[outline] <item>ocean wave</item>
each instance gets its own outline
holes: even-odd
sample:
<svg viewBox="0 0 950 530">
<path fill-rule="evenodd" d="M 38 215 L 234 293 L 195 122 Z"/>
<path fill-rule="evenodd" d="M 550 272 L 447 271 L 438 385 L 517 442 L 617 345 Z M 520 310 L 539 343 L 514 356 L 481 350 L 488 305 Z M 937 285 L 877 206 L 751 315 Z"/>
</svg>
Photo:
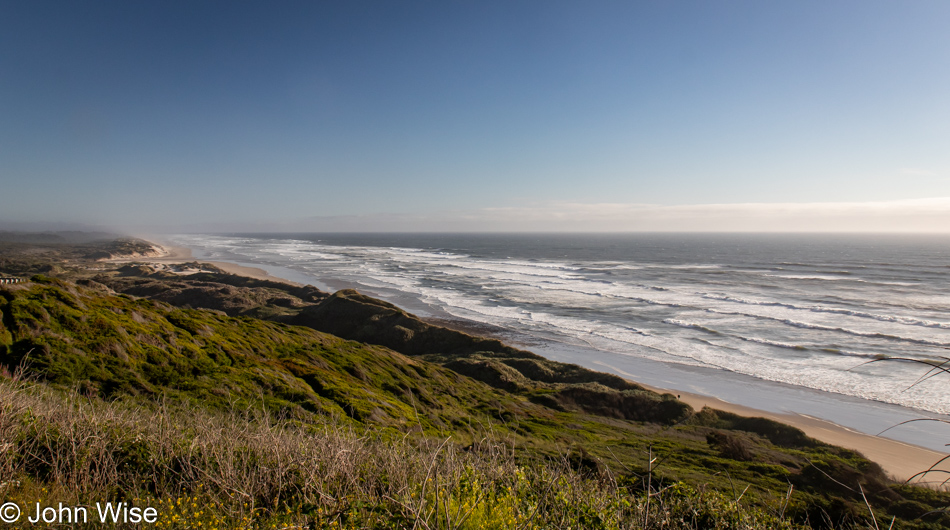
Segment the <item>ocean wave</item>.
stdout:
<svg viewBox="0 0 950 530">
<path fill-rule="evenodd" d="M 839 355 L 869 359 L 876 360 L 880 360 L 888 357 L 884 355 L 879 353 L 872 353 L 858 352 L 847 350 L 838 350 L 834 351 Z"/>
<path fill-rule="evenodd" d="M 905 342 L 924 345 L 942 347 L 950 347 L 950 343 L 917 338 L 906 337 L 877 332 L 868 332 L 839 327 L 821 325 L 785 319 L 780 321 L 790 326 L 806 329 L 837 332 L 869 338 L 875 338 Z"/>
<path fill-rule="evenodd" d="M 694 329 L 717 335 L 721 335 L 722 333 L 716 330 L 707 327 L 700 324 L 690 322 L 678 319 L 671 318 L 663 320 L 663 322 L 669 324 L 681 327 Z"/>
<path fill-rule="evenodd" d="M 632 271 L 645 269 L 643 266 L 620 263 L 602 263 L 594 262 L 578 268 L 581 270 L 597 272 L 626 271 Z"/>
<path fill-rule="evenodd" d="M 581 279 L 585 276 L 569 273 L 578 269 L 566 267 L 536 267 L 514 264 L 509 264 L 498 262 L 487 262 L 465 261 L 446 264 L 446 267 L 462 269 L 470 271 L 481 271 L 485 273 L 497 273 L 501 272 L 508 273 L 519 274 L 530 277 L 561 277 L 575 279 Z"/>
<path fill-rule="evenodd" d="M 785 275 L 771 274 L 763 274 L 767 277 L 800 280 L 836 281 L 844 281 L 866 283 L 867 281 L 863 279 L 852 278 L 848 277 L 819 275 L 815 274 L 811 275 L 801 275 L 789 274 Z"/>
<path fill-rule="evenodd" d="M 795 350 L 799 351 L 808 350 L 809 348 L 805 346 L 793 344 L 790 344 L 772 340 L 754 337 L 746 337 L 738 335 L 733 335 L 735 337 L 745 341 L 783 348 Z"/>
<path fill-rule="evenodd" d="M 848 309 L 813 305 L 798 305 L 785 302 L 765 301 L 715 294 L 703 294 L 704 298 L 748 305 L 780 307 L 797 310 L 844 315 L 912 326 L 942 329 L 950 329 L 950 323 L 897 315 L 886 315 Z"/>
</svg>

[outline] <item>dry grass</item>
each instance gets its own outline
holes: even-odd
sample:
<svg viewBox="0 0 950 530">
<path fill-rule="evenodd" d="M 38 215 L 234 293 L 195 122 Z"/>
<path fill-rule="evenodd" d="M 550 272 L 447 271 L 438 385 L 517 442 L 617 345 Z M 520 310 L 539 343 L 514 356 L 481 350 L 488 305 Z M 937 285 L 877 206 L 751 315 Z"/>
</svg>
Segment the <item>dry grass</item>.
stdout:
<svg viewBox="0 0 950 530">
<path fill-rule="evenodd" d="M 161 528 L 321 528 L 325 527 L 443 529 L 470 528 L 794 528 L 781 516 L 788 499 L 777 499 L 774 511 L 745 507 L 739 494 L 734 498 L 680 484 L 645 491 L 605 471 L 579 471 L 567 457 L 531 460 L 506 441 L 489 434 L 465 448 L 449 439 L 419 439 L 387 432 L 356 432 L 352 427 L 307 425 L 292 418 L 276 418 L 262 410 L 236 410 L 221 414 L 179 409 L 169 404 L 144 405 L 131 402 L 104 402 L 10 378 L 0 378 L 0 472 L 3 497 L 25 506 L 38 502 L 92 505 L 95 501 L 122 500 L 159 509 Z"/>
</svg>

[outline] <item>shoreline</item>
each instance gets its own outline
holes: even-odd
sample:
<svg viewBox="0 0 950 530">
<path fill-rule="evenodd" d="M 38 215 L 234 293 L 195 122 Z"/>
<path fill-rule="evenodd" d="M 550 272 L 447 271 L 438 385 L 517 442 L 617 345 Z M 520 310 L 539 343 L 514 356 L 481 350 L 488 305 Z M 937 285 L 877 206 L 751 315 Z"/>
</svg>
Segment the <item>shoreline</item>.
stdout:
<svg viewBox="0 0 950 530">
<path fill-rule="evenodd" d="M 680 391 L 673 391 L 654 387 L 638 382 L 641 386 L 656 392 L 672 394 L 698 411 L 707 406 L 711 408 L 747 417 L 762 417 L 783 423 L 800 429 L 807 435 L 820 441 L 859 452 L 882 467 L 887 474 L 900 481 L 906 480 L 920 472 L 926 470 L 947 455 L 916 445 L 860 432 L 823 419 L 799 413 L 775 413 L 731 403 L 714 397 Z M 950 465 L 945 463 L 936 469 L 950 471 Z M 924 477 L 914 483 L 925 484 L 929 482 Z M 943 479 L 934 482 L 942 483 Z"/>
<path fill-rule="evenodd" d="M 732 403 L 712 396 L 652 386 L 636 380 L 628 374 L 625 378 L 652 391 L 673 394 L 699 412 L 704 406 L 748 417 L 761 417 L 777 421 L 800 429 L 809 436 L 823 442 L 857 451 L 881 466 L 887 474 L 899 481 L 904 481 L 918 473 L 927 470 L 947 454 L 913 444 L 860 432 L 827 420 L 800 413 L 778 413 Z M 123 258 L 106 260 L 113 263 L 139 263 L 170 264 L 193 262 L 209 264 L 229 273 L 261 280 L 273 281 L 298 286 L 303 284 L 272 275 L 262 268 L 241 265 L 231 262 L 212 261 L 194 258 L 190 248 L 152 243 L 163 255 L 153 257 Z M 476 335 L 493 335 L 498 331 L 487 325 L 455 319 L 424 318 L 429 323 Z M 938 469 L 950 472 L 950 462 L 944 462 Z M 925 485 L 929 480 L 917 478 L 914 483 Z"/>
<path fill-rule="evenodd" d="M 272 281 L 300 287 L 304 284 L 269 274 L 265 269 L 240 265 L 232 262 L 214 261 L 194 258 L 191 249 L 182 247 L 152 243 L 155 248 L 163 254 L 158 256 L 150 257 L 118 258 L 104 260 L 111 263 L 148 263 L 168 265 L 193 262 L 212 265 L 228 273 L 260 280 Z"/>
</svg>

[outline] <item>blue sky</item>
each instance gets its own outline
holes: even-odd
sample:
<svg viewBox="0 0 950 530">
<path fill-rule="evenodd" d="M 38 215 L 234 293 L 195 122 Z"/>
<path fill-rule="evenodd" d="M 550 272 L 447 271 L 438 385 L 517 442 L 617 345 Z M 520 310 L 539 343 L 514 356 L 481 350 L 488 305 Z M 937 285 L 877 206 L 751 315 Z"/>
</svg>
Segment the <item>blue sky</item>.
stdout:
<svg viewBox="0 0 950 530">
<path fill-rule="evenodd" d="M 313 229 L 318 230 L 697 230 L 950 230 L 950 9 L 948 2 L 807 2 L 715 1 L 677 2 L 378 2 L 227 2 L 1 2 L 0 13 L 0 224 L 75 223 L 141 230 Z"/>
</svg>

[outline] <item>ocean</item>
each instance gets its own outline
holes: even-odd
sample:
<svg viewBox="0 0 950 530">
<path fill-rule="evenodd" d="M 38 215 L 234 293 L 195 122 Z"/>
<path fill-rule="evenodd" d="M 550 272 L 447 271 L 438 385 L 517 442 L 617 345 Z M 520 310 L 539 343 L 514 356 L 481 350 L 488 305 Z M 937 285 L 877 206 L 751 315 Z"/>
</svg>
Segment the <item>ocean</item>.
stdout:
<svg viewBox="0 0 950 530">
<path fill-rule="evenodd" d="M 768 382 L 827 393 L 832 396 L 890 404 L 928 413 L 950 414 L 950 375 L 931 373 L 932 364 L 946 360 L 950 346 L 950 237 L 914 235 L 588 234 L 192 234 L 170 237 L 173 243 L 191 248 L 197 257 L 255 265 L 330 290 L 350 287 L 393 302 L 421 316 L 471 321 L 498 330 L 505 338 L 551 357 L 596 368 L 600 365 L 642 367 L 644 362 L 679 368 L 682 373 L 716 374 L 722 385 Z"/>
</svg>

